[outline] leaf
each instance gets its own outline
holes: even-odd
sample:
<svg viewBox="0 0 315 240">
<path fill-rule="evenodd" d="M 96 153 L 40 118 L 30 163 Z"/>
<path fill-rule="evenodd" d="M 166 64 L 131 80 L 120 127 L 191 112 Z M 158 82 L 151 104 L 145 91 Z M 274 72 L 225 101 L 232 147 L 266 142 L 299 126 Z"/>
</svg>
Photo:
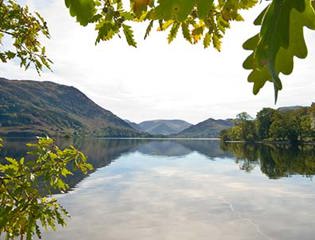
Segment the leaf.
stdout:
<svg viewBox="0 0 315 240">
<path fill-rule="evenodd" d="M 191 12 L 194 6 L 194 1 L 188 0 L 160 0 L 158 1 L 159 5 L 154 9 L 154 18 L 156 19 L 171 20 L 171 19 L 180 22 L 184 21 Z"/>
<path fill-rule="evenodd" d="M 203 19 L 206 18 L 213 6 L 212 7 L 213 3 L 214 2 L 207 0 L 194 0 L 196 1 L 197 11 L 199 18 Z"/>
<path fill-rule="evenodd" d="M 152 19 L 147 27 L 144 38 L 145 39 L 148 37 L 153 27 L 153 25 L 154 21 Z"/>
<path fill-rule="evenodd" d="M 147 5 L 148 7 L 151 3 L 151 0 L 131 0 L 131 5 L 134 12 L 137 16 L 141 15 L 142 12 L 147 10 Z"/>
<path fill-rule="evenodd" d="M 183 22 L 181 26 L 182 28 L 182 34 L 185 39 L 189 42 L 192 43 L 192 39 L 190 31 L 187 23 Z"/>
<path fill-rule="evenodd" d="M 63 168 L 61 172 L 61 174 L 65 177 L 68 175 L 73 175 L 73 173 L 66 168 Z"/>
<path fill-rule="evenodd" d="M 260 1 L 256 0 L 241 0 L 243 1 L 239 1 L 239 7 L 242 9 L 248 9 L 253 7 Z"/>
<path fill-rule="evenodd" d="M 244 43 L 243 47 L 254 52 L 243 62 L 243 67 L 252 70 L 247 80 L 254 83 L 253 91 L 256 95 L 268 80 L 273 82 L 275 91 L 275 101 L 277 101 L 278 91 L 282 89 L 282 84 L 278 74 L 290 74 L 293 69 L 293 60 L 294 56 L 304 58 L 308 55 L 303 33 L 304 26 L 315 30 L 315 14 L 311 4 L 311 0 L 280 0 L 274 1 L 259 15 L 254 24 L 262 25 L 260 34 L 255 36 Z"/>
<path fill-rule="evenodd" d="M 160 24 L 159 29 L 158 27 L 158 31 L 163 31 L 170 27 L 174 22 L 174 20 L 169 20 L 167 21 L 163 22 L 165 23 Z"/>
<path fill-rule="evenodd" d="M 168 43 L 170 43 L 175 39 L 179 29 L 180 25 L 180 24 L 176 22 L 174 23 L 173 24 L 168 36 Z"/>
<path fill-rule="evenodd" d="M 211 35 L 208 31 L 205 35 L 203 42 L 204 48 L 208 48 L 210 46 L 211 40 Z"/>
<path fill-rule="evenodd" d="M 2 39 L 4 36 L 4 34 L 0 32 L 0 46 L 2 43 Z"/>
<path fill-rule="evenodd" d="M 8 161 L 11 165 L 13 168 L 13 166 L 17 168 L 18 166 L 19 165 L 17 160 L 13 158 L 7 157 L 5 158 L 7 162 Z"/>
<path fill-rule="evenodd" d="M 130 46 L 137 47 L 136 41 L 134 39 L 133 31 L 131 27 L 127 25 L 124 24 L 122 25 L 124 34 L 126 38 L 127 42 Z"/>
<path fill-rule="evenodd" d="M 82 25 L 85 26 L 92 21 L 93 17 L 96 12 L 96 5 L 97 5 L 95 0 L 65 0 L 66 7 L 69 8 L 71 16 L 76 17 L 77 21 Z"/>
<path fill-rule="evenodd" d="M 194 42 L 193 42 L 194 44 L 198 42 L 203 36 L 204 30 L 205 30 L 205 26 L 203 22 L 204 21 L 200 21 L 200 23 L 194 25 L 194 29 L 192 31 L 192 35 Z"/>
<path fill-rule="evenodd" d="M 119 27 L 116 25 L 114 23 L 105 21 L 106 22 L 102 22 L 97 25 L 96 28 L 98 31 L 98 35 L 96 39 L 95 44 L 96 44 L 100 42 L 100 40 L 104 40 L 105 41 L 109 40 L 113 38 L 115 34 L 119 32 Z"/>
<path fill-rule="evenodd" d="M 219 51 L 221 50 L 221 41 L 220 37 L 216 34 L 213 34 L 212 39 L 213 45 L 215 48 L 216 49 Z"/>
</svg>

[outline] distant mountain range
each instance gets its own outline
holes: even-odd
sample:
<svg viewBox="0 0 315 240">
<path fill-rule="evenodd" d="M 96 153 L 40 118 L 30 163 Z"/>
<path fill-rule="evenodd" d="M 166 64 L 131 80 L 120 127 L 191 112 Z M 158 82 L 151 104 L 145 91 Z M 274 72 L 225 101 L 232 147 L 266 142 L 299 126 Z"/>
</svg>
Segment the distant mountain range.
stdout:
<svg viewBox="0 0 315 240">
<path fill-rule="evenodd" d="M 127 137 L 148 136 L 148 134 L 144 134 L 134 129 L 127 123 L 109 111 L 102 108 L 77 89 L 73 87 L 58 84 L 51 82 L 25 81 L 8 80 L 0 77 L 0 135 L 5 136 L 16 136 L 53 135 L 80 134 L 104 137 L 110 136 L 113 137 Z"/>
<path fill-rule="evenodd" d="M 126 120 L 129 124 L 130 126 L 139 131 L 145 132 L 154 135 L 164 135 L 164 136 L 176 134 L 193 125 L 183 120 L 154 120 L 144 121 L 138 124 L 130 121 Z"/>
<path fill-rule="evenodd" d="M 217 120 L 210 118 L 206 120 L 195 125 L 193 125 L 174 135 L 174 137 L 193 138 L 217 138 L 222 130 L 229 128 L 233 126 L 233 121 L 232 119 L 222 120 L 221 119 Z"/>
<path fill-rule="evenodd" d="M 99 106 L 77 89 L 73 87 L 58 84 L 51 82 L 46 82 L 19 80 L 8 80 L 0 77 L 0 136 L 19 136 L 23 137 L 45 135 L 53 136 L 60 135 L 87 135 L 101 137 L 150 137 L 154 136 L 165 137 L 218 137 L 221 130 L 233 126 L 232 120 L 220 120 L 210 119 L 194 125 L 182 120 L 157 120 L 145 121 L 138 124 L 126 120 L 122 120 L 111 112 Z"/>
</svg>

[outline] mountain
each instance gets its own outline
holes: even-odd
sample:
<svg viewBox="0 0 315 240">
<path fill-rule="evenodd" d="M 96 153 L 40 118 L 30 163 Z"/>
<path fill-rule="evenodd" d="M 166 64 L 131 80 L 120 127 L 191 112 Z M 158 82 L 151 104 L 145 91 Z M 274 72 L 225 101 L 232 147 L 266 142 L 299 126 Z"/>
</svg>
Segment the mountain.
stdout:
<svg viewBox="0 0 315 240">
<path fill-rule="evenodd" d="M 167 135 L 176 134 L 192 125 L 191 124 L 185 121 L 181 120 L 152 120 L 148 121 L 145 121 L 138 124 L 136 129 L 138 129 L 153 135 Z"/>
<path fill-rule="evenodd" d="M 0 135 L 11 136 L 57 135 L 69 135 L 78 134 L 91 135 L 103 137 L 133 137 L 142 135 L 127 123 L 109 111 L 99 106 L 77 89 L 73 87 L 58 84 L 51 82 L 44 82 L 20 80 L 8 80 L 0 77 Z"/>
<path fill-rule="evenodd" d="M 138 131 L 143 132 L 143 130 L 137 123 L 129 121 L 130 120 L 124 119 L 124 121 L 128 123 L 132 128 Z"/>
<path fill-rule="evenodd" d="M 232 119 L 222 120 L 221 119 L 217 120 L 210 118 L 206 120 L 190 127 L 184 130 L 179 133 L 174 135 L 174 137 L 182 137 L 195 138 L 193 137 L 200 138 L 214 138 L 219 137 L 221 130 L 229 128 L 233 126 L 233 121 Z"/>
<path fill-rule="evenodd" d="M 286 112 L 293 111 L 305 108 L 304 106 L 288 106 L 284 107 L 279 107 L 277 110 L 281 112 Z"/>
</svg>

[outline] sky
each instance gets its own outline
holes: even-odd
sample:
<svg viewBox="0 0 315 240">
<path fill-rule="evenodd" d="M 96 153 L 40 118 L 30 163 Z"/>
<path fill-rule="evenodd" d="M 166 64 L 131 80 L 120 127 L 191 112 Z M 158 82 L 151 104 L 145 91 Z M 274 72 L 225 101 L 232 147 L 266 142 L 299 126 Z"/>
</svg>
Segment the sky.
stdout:
<svg viewBox="0 0 315 240">
<path fill-rule="evenodd" d="M 315 101 L 314 91 L 315 87 L 314 75 L 315 49 L 314 43 L 315 35 L 310 30 L 306 29 L 305 34 L 309 52 L 307 59 L 295 59 L 294 73 L 289 76 L 282 76 L 284 90 L 280 91 L 277 105 L 274 104 L 274 93 L 272 83 L 267 83 L 257 96 L 252 94 L 252 84 L 247 82 L 248 71 L 242 68 L 242 63 L 250 53 L 242 49 L 243 42 L 258 32 L 258 28 L 253 26 L 252 22 L 267 3 L 263 3 L 248 12 L 244 13 L 245 21 L 233 23 L 231 29 L 227 31 L 223 43 L 222 51 L 218 52 L 213 49 L 204 49 L 202 45 L 191 45 L 180 36 L 171 44 L 167 44 L 166 33 L 153 31 L 147 40 L 143 40 L 146 25 L 135 27 L 135 35 L 138 42 L 138 48 L 133 48 L 128 46 L 124 39 L 115 38 L 108 42 L 102 42 L 95 47 L 96 32 L 92 26 L 82 27 L 70 16 L 68 10 L 64 5 L 64 1 L 56 0 L 43 1 L 39 0 L 25 0 L 32 10 L 39 11 L 46 20 L 50 29 L 51 39 L 43 39 L 48 55 L 54 62 L 52 68 L 54 72 L 46 71 L 39 76 L 33 68 L 27 71 L 20 69 L 18 63 L 13 61 L 5 64 L 0 63 L 0 77 L 11 79 L 50 81 L 76 87 L 99 105 L 112 112 L 122 118 L 137 122 L 154 119 L 182 119 L 194 124 L 209 118 L 223 119 L 235 117 L 239 113 L 245 111 L 253 116 L 264 107 L 278 108 L 282 106 L 299 105 L 309 105 Z"/>
</svg>

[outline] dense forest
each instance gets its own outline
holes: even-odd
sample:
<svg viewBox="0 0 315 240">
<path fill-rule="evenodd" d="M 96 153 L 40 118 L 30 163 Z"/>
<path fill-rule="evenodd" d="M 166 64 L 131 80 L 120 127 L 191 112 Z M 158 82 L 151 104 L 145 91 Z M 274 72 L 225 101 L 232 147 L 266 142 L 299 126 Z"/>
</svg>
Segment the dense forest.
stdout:
<svg viewBox="0 0 315 240">
<path fill-rule="evenodd" d="M 309 142 L 315 140 L 315 102 L 309 107 L 286 107 L 277 109 L 265 108 L 258 112 L 255 119 L 245 112 L 238 114 L 235 120 L 235 125 L 228 129 L 223 130 L 220 134 L 223 141 L 243 141 L 247 142 L 268 141 L 274 141 L 294 143 Z"/>
</svg>

